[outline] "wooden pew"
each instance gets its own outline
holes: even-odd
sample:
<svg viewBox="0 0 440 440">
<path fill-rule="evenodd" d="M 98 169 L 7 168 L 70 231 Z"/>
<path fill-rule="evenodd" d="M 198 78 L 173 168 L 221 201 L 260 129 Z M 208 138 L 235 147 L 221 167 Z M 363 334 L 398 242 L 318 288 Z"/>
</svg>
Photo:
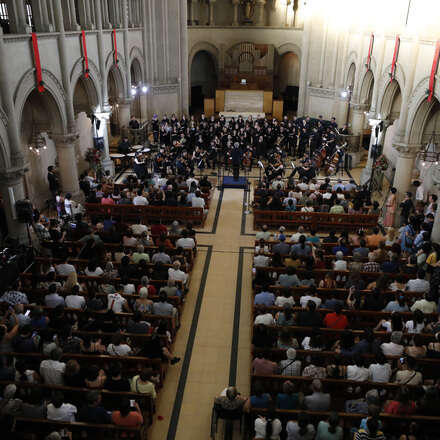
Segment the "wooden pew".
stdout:
<svg viewBox="0 0 440 440">
<path fill-rule="evenodd" d="M 326 230 L 330 229 L 345 230 L 357 230 L 361 228 L 372 228 L 377 226 L 378 215 L 361 214 L 356 215 L 348 214 L 335 214 L 315 212 L 294 212 L 282 211 L 260 210 L 254 210 L 253 214 L 254 220 L 254 230 L 260 226 L 265 224 L 271 227 L 278 227 L 283 225 L 287 228 L 296 227 L 300 225 L 307 226 L 313 230 Z"/>
<path fill-rule="evenodd" d="M 203 208 L 181 207 L 155 206 L 116 205 L 106 205 L 86 203 L 85 207 L 88 216 L 94 218 L 103 218 L 108 215 L 118 219 L 122 222 L 128 223 L 139 222 L 146 224 L 153 222 L 171 223 L 175 220 L 185 223 L 191 222 L 193 224 L 203 226 L 206 218 Z"/>
</svg>

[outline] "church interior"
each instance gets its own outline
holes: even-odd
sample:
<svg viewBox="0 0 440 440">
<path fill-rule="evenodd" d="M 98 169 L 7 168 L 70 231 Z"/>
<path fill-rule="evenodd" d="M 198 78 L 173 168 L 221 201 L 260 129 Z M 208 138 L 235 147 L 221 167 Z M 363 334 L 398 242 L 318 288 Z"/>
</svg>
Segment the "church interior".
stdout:
<svg viewBox="0 0 440 440">
<path fill-rule="evenodd" d="M 436 147 L 440 134 L 440 4 L 439 0 L 8 0 L 0 1 L 0 426 L 6 440 L 127 439 L 144 440 L 259 439 L 282 440 L 440 440 L 440 227 L 440 147 Z"/>
</svg>

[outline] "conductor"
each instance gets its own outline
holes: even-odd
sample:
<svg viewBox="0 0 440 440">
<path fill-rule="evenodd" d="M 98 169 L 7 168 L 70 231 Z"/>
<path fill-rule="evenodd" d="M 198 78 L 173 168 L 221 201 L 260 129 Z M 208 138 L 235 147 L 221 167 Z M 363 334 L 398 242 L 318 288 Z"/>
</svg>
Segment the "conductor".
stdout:
<svg viewBox="0 0 440 440">
<path fill-rule="evenodd" d="M 233 173 L 233 178 L 234 180 L 238 180 L 239 176 L 239 171 L 242 159 L 242 152 L 240 148 L 240 143 L 236 142 L 231 152 L 232 163 Z"/>
</svg>

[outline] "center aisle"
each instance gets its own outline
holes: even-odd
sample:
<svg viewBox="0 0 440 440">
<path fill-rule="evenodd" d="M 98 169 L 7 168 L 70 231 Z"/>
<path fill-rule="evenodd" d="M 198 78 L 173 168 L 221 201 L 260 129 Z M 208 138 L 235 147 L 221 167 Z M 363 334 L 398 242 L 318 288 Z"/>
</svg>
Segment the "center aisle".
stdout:
<svg viewBox="0 0 440 440">
<path fill-rule="evenodd" d="M 209 233 L 197 234 L 198 253 L 191 281 L 190 293 L 174 349 L 177 355 L 183 357 L 179 369 L 170 368 L 166 378 L 164 388 L 159 395 L 156 415 L 164 416 L 162 421 L 156 419 L 150 431 L 149 439 L 189 439 L 196 440 L 209 438 L 212 405 L 214 397 L 233 380 L 243 395 L 247 395 L 249 391 L 251 358 L 250 354 L 251 334 L 250 318 L 251 304 L 251 271 L 254 237 L 241 235 L 241 228 L 243 204 L 243 190 L 233 189 L 226 189 L 223 194 L 215 236 Z M 233 353 L 232 358 L 238 360 L 231 365 L 231 346 Z M 237 284 L 237 273 L 241 267 L 240 277 Z M 187 312 L 194 310 L 193 316 Z M 236 341 L 232 345 L 234 335 Z M 221 438 L 220 430 L 217 438 Z M 234 319 L 236 323 L 234 334 Z"/>
</svg>

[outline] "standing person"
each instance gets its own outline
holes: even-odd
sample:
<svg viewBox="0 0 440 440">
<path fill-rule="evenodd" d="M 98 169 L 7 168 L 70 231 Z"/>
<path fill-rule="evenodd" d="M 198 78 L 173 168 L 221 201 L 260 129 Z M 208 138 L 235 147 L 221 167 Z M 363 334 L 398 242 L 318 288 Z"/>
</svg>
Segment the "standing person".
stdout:
<svg viewBox="0 0 440 440">
<path fill-rule="evenodd" d="M 397 195 L 396 197 L 397 189 L 393 187 L 390 189 L 390 193 L 387 200 L 385 205 L 386 209 L 383 223 L 384 227 L 392 227 L 394 226 L 394 222 L 395 212 L 397 208 Z"/>
<path fill-rule="evenodd" d="M 233 149 L 231 153 L 232 158 L 233 176 L 234 180 L 238 180 L 239 176 L 239 171 L 241 163 L 242 153 L 241 149 L 239 148 L 239 144 L 240 143 L 236 142 Z"/>
<path fill-rule="evenodd" d="M 409 215 L 414 211 L 414 205 L 412 199 L 412 194 L 411 192 L 407 192 L 404 199 L 400 204 L 401 211 L 400 218 L 400 225 L 403 226 L 403 225 L 407 224 Z"/>
<path fill-rule="evenodd" d="M 49 166 L 48 168 L 47 181 L 48 179 L 49 189 L 52 195 L 51 203 L 52 201 L 52 206 L 55 206 L 55 202 L 56 196 L 60 186 L 58 178 L 55 172 L 55 167 L 53 166 Z"/>
</svg>

